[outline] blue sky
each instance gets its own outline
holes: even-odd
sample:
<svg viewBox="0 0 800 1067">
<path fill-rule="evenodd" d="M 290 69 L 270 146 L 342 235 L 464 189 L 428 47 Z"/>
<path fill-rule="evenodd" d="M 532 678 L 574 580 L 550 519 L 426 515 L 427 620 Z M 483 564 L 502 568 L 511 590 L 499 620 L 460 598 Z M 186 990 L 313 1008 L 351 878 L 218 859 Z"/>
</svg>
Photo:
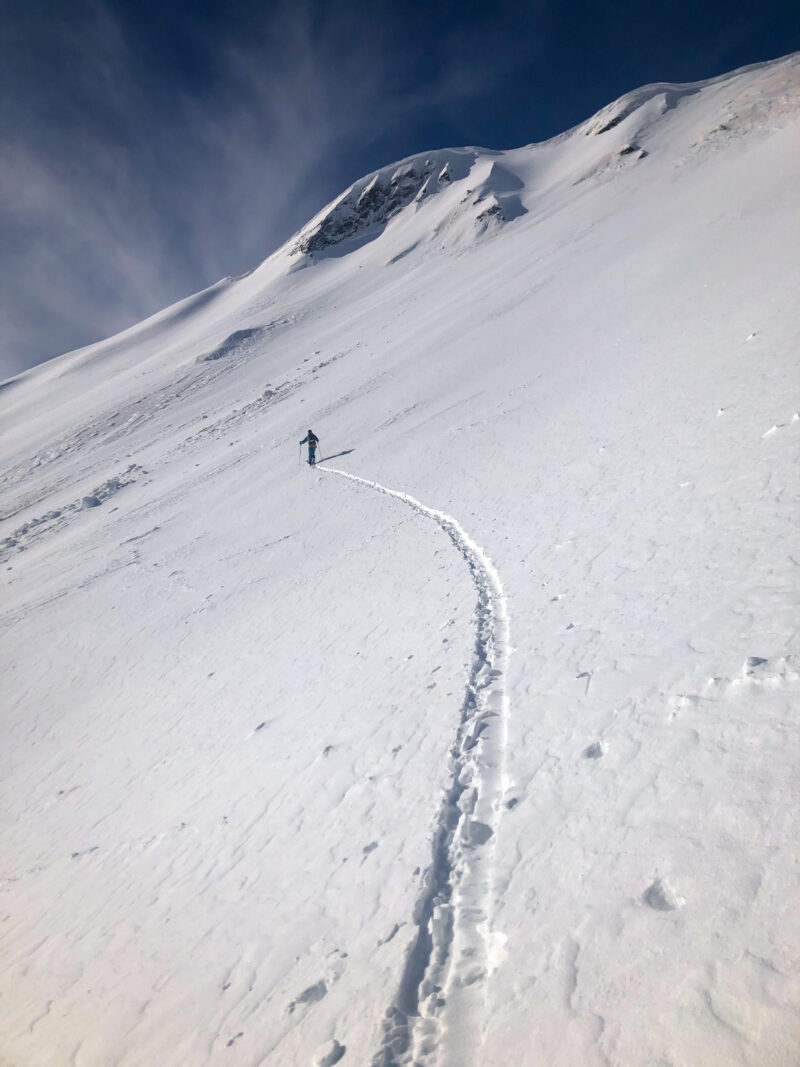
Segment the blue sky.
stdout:
<svg viewBox="0 0 800 1067">
<path fill-rule="evenodd" d="M 693 81 L 800 49 L 800 4 L 795 0 L 671 0 L 554 0 L 422 3 L 219 0 L 7 0 L 0 46 L 0 377 L 115 332 L 218 279 L 253 267 L 355 178 L 390 161 L 427 149 L 468 144 L 507 149 L 560 133 L 624 92 L 652 81 Z"/>
</svg>

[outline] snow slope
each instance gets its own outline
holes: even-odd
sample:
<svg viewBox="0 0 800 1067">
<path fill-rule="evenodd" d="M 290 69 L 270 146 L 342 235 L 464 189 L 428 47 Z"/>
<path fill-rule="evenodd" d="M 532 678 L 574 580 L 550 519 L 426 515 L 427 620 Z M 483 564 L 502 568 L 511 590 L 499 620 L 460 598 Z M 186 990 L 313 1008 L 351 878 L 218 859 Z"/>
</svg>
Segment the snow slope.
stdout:
<svg viewBox="0 0 800 1067">
<path fill-rule="evenodd" d="M 505 153 L 466 148 L 423 154 L 361 179 L 248 276 L 225 280 L 116 337 L 26 372 L 0 389 L 3 691 L 0 1062 L 5 1066 L 379 1065 L 617 1067 L 790 1067 L 800 1046 L 797 891 L 798 536 L 800 277 L 800 57 L 794 56 L 692 86 L 653 85 L 629 94 L 558 139 Z M 322 467 L 300 465 L 298 442 L 310 424 L 322 440 Z"/>
</svg>

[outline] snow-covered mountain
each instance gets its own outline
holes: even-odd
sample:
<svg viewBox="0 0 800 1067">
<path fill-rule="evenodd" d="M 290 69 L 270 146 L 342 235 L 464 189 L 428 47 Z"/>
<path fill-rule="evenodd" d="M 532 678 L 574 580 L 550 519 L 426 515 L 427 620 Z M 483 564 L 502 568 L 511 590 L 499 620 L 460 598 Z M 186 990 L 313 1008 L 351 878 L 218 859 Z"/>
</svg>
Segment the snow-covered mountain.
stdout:
<svg viewBox="0 0 800 1067">
<path fill-rule="evenodd" d="M 800 1047 L 797 895 L 798 493 L 800 300 L 800 55 L 695 85 L 653 85 L 629 94 L 559 138 L 505 153 L 474 148 L 427 152 L 362 178 L 249 275 L 223 281 L 118 336 L 35 368 L 2 385 L 3 702 L 0 1061 L 12 1067 L 262 1065 L 478 1067 L 791 1066 Z M 299 444 L 310 425 L 321 439 L 321 467 L 309 470 Z"/>
</svg>

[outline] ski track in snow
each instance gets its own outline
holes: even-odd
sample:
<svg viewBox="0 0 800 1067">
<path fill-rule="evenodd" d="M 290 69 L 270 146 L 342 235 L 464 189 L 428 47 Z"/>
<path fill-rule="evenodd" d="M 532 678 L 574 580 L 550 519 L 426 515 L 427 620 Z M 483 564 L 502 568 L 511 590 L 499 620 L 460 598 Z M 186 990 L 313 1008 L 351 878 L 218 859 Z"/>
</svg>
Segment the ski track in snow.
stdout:
<svg viewBox="0 0 800 1067">
<path fill-rule="evenodd" d="M 492 562 L 452 516 L 426 506 L 410 495 L 334 468 L 318 466 L 319 470 L 332 473 L 399 500 L 436 522 L 451 540 L 468 565 L 477 589 L 475 652 L 456 734 L 449 753 L 449 777 L 435 822 L 431 859 L 414 912 L 416 935 L 410 945 L 394 999 L 384 1018 L 380 1048 L 372 1060 L 372 1067 L 407 1067 L 412 1064 L 463 1067 L 473 1062 L 483 1040 L 486 979 L 492 967 L 494 941 L 502 937 L 492 931 L 494 838 L 501 815 L 505 788 L 504 767 L 508 721 L 506 686 L 507 661 L 510 652 L 507 607 L 500 579 Z"/>
</svg>

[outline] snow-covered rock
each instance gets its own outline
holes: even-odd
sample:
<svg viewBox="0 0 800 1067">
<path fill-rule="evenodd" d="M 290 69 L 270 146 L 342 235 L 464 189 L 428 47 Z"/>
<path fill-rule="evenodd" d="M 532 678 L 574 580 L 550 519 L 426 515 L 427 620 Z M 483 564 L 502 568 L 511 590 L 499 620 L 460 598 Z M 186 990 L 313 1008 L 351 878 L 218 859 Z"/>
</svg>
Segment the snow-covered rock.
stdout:
<svg viewBox="0 0 800 1067">
<path fill-rule="evenodd" d="M 291 245 L 290 255 L 323 253 L 344 242 L 359 238 L 374 238 L 395 215 L 411 203 L 418 204 L 424 197 L 435 193 L 440 185 L 467 175 L 478 156 L 478 150 L 463 149 L 419 155 L 367 176 L 356 183 L 305 228 Z"/>
</svg>

